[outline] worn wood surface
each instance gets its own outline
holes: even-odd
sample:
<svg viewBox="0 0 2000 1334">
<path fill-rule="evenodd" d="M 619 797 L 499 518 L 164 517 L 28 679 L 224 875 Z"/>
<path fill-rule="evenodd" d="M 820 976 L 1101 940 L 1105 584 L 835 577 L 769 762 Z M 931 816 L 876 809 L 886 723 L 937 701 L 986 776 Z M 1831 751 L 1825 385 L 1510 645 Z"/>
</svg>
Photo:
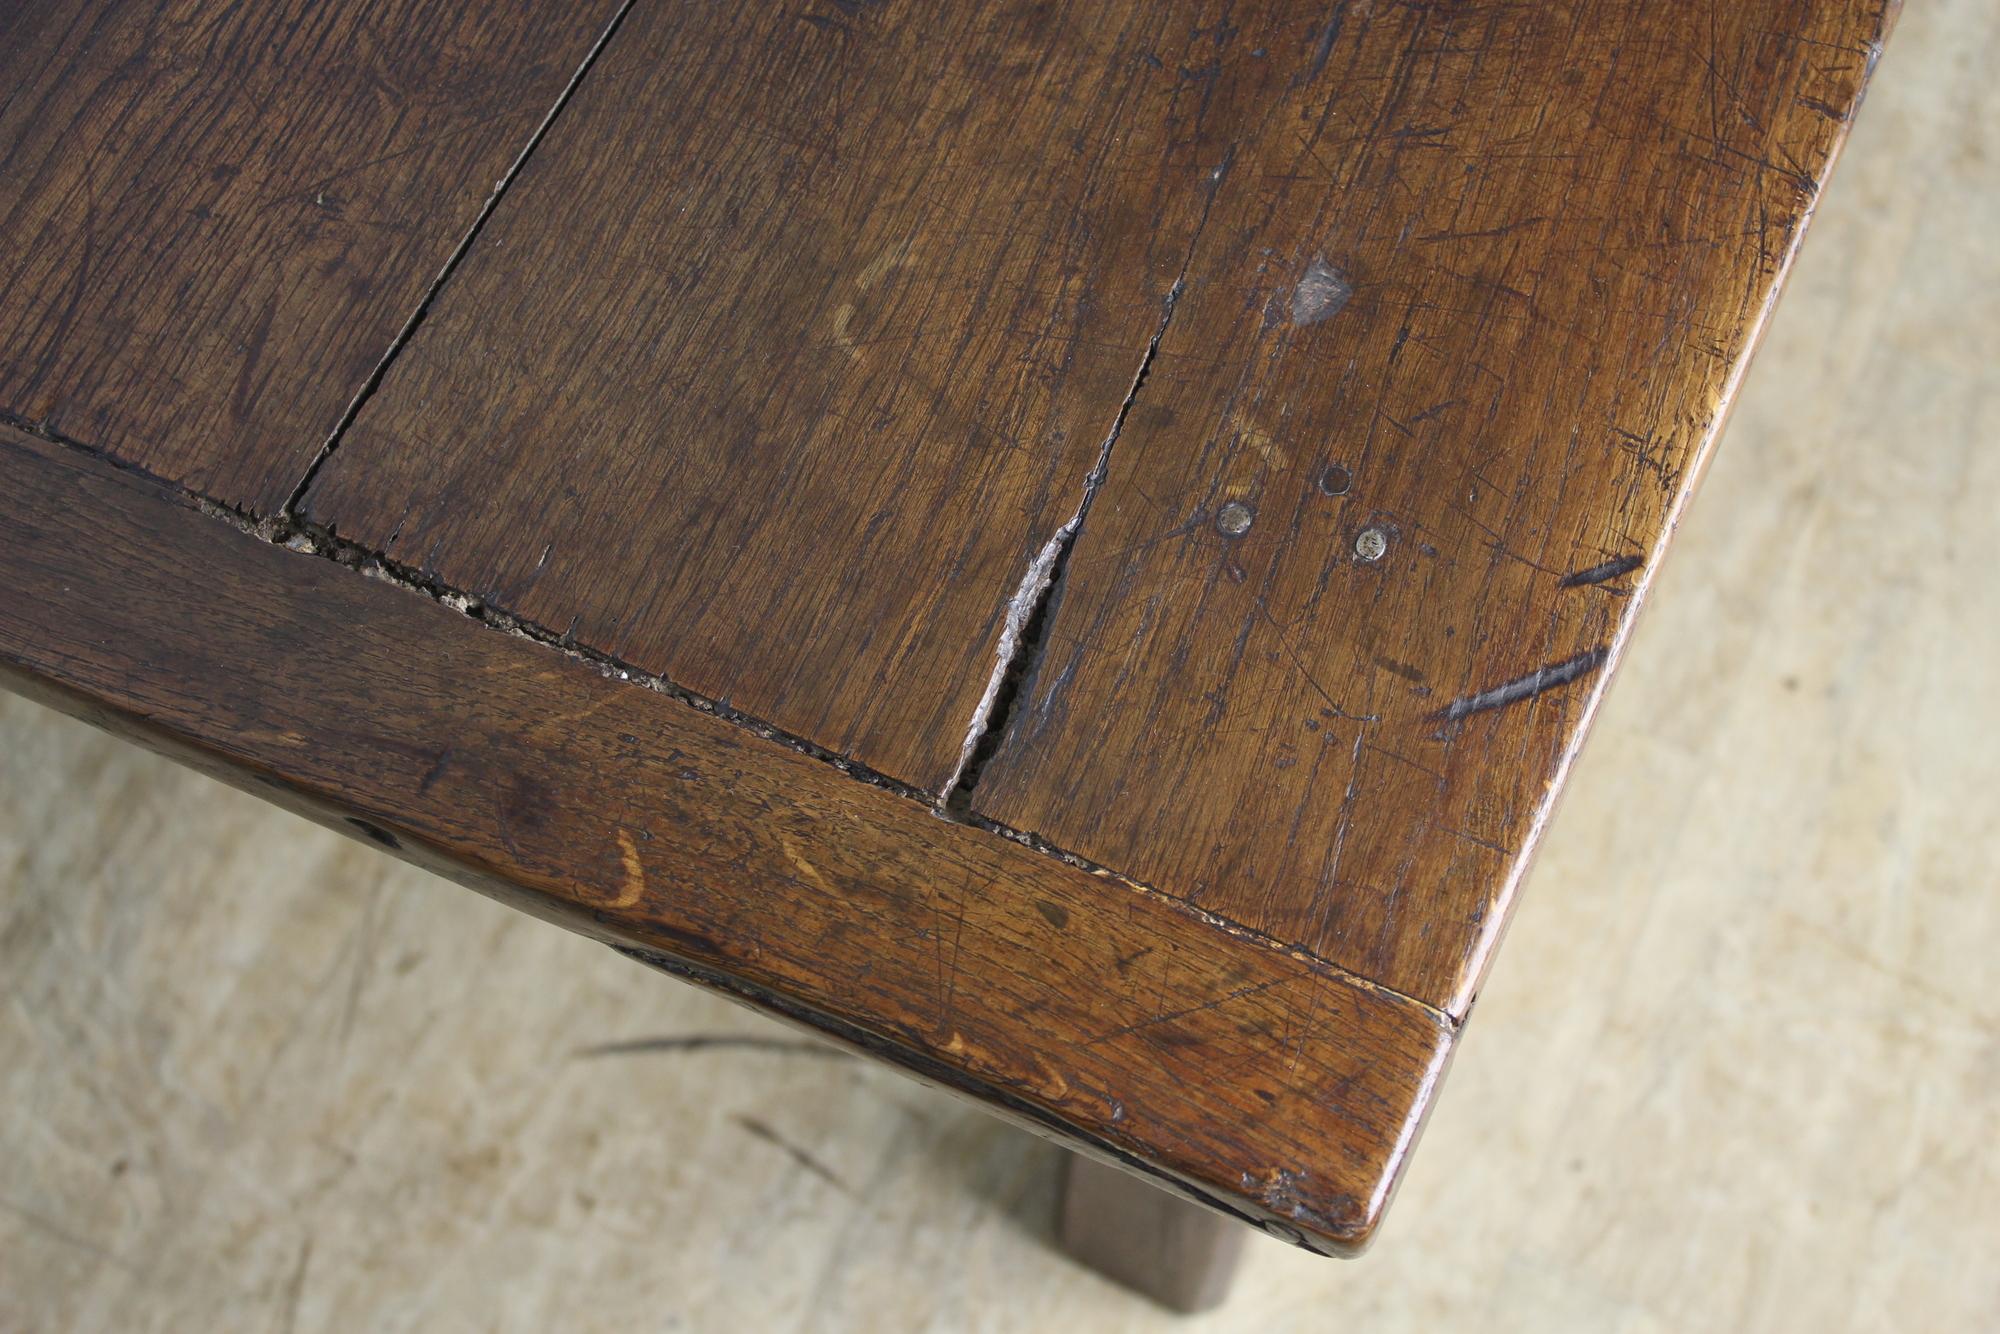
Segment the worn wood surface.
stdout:
<svg viewBox="0 0 2000 1334">
<path fill-rule="evenodd" d="M 1255 1334 L 1987 1330 L 2000 1306 L 2000 1158 L 1973 1132 L 2000 1115 L 1999 1008 L 1990 999 L 2000 857 L 2000 692 L 1977 688 L 2000 658 L 2000 584 L 1982 576 L 1981 554 L 2000 548 L 2000 301 L 2000 89 L 1989 69 L 2000 13 L 1988 0 L 1935 0 L 1905 10 L 1716 455 L 1608 693 L 1386 1225 L 1359 1267 L 1252 1239 L 1234 1296 L 1199 1329 Z M 647 1329 L 1152 1334 L 1188 1326 L 1064 1258 L 1051 1244 L 1059 1150 L 871 1062 L 837 1059 L 709 993 L 656 979 L 609 952 L 19 699 L 0 702 L 0 1328 L 39 1331 L 478 1329 L 520 1334 Z"/>
<path fill-rule="evenodd" d="M 174 491 L 76 452 L 1 429 L 0 670 L 38 697 L 171 752 L 364 839 L 983 1099 L 1033 1127 L 1134 1167 L 1315 1248 L 1344 1252 L 1365 1243 L 1386 1201 L 1449 1047 L 1451 1028 L 1434 1012 L 1322 964 L 1214 929 L 1176 904 L 935 815 L 927 806 L 546 645 L 497 631 L 461 611 L 328 558 L 268 544 L 182 502 Z"/>
<path fill-rule="evenodd" d="M 936 6 L 909 0 L 859 6 L 818 0 L 800 7 L 642 5 L 635 10 L 309 494 L 306 517 L 509 610 L 930 791 L 948 785 L 994 664 L 1011 598 L 1038 555 L 1071 517 L 1154 335 L 1212 185 L 1199 134 L 1205 92 L 1182 72 L 1208 46 L 1180 4 Z"/>
<path fill-rule="evenodd" d="M 16 10 L 1 203 L 35 237 L 1 306 L 24 332 L 0 359 L 17 504 L 0 543 L 0 619 L 14 683 L 343 822 L 354 832 L 988 1101 L 1002 1110 L 1326 1249 L 1353 1249 L 1374 1227 L 1587 719 L 1717 429 L 1890 21 L 1878 0 L 1693 7 L 1610 4 L 1290 7 L 1016 6 L 939 16 L 910 3 L 735 11 L 640 2 L 571 85 L 607 16 L 407 21 L 388 45 L 349 11 Z"/>
<path fill-rule="evenodd" d="M 1239 146 L 1176 309 L 1075 549 L 1037 672 L 974 796 L 981 812 L 1457 1013 L 1465 1011 L 1523 867 L 1672 526 L 1695 479 L 1861 92 L 1889 18 L 1881 1 L 1761 0 L 1717 6 L 1588 3 L 1351 7 L 1270 95 L 1269 121 Z M 1226 71 L 1298 44 L 1245 30 L 1221 56 Z"/>
<path fill-rule="evenodd" d="M 549 7 L 517 0 L 473 6 L 297 0 L 222 5 L 193 0 L 12 0 L 0 10 L 0 413 L 38 422 L 230 504 L 276 511 L 301 478 L 615 12 L 611 0 Z"/>
<path fill-rule="evenodd" d="M 1882 0 L 1764 0 L 1720 9 L 1594 3 L 1343 8 L 1332 18 L 1252 5 L 1209 27 L 1166 5 L 1086 31 L 1045 8 L 961 17 L 945 30 L 890 6 L 800 29 L 797 16 L 636 14 L 307 498 L 307 518 L 539 624 L 943 796 L 977 735 L 957 802 L 1228 919 L 1462 1015 L 1548 808 L 1832 162 L 1890 18 Z M 996 647 L 1010 670 L 982 719 Z M 1056 97 L 1090 71 L 1096 100 Z M 1005 155 L 975 152 L 1007 128 Z"/>
</svg>

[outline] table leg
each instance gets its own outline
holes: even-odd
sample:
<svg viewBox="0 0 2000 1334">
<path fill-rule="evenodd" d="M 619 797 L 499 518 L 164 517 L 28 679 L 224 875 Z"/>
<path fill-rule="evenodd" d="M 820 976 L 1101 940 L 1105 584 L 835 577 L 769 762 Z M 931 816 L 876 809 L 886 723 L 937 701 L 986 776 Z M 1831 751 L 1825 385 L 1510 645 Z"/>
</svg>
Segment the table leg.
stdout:
<svg viewBox="0 0 2000 1334">
<path fill-rule="evenodd" d="M 1190 1313 L 1210 1309 L 1226 1298 L 1248 1229 L 1245 1225 L 1183 1200 L 1135 1176 L 1072 1153 L 1067 1158 L 1058 1231 L 1060 1245 L 1073 1259 L 1173 1310 Z"/>
</svg>

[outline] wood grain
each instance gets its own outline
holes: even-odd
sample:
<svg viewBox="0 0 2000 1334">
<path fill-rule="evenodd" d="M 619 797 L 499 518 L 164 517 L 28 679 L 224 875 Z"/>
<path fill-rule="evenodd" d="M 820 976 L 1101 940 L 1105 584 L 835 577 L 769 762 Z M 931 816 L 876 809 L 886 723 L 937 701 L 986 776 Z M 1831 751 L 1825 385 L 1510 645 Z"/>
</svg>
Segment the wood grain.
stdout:
<svg viewBox="0 0 2000 1334">
<path fill-rule="evenodd" d="M 1221 158 L 1205 76 L 1215 36 L 1190 31 L 1190 5 L 810 3 L 798 7 L 650 5 L 635 9 L 305 500 L 306 517 L 503 608 L 933 792 L 948 785 L 994 665 L 1011 599 L 1038 557 L 1074 515 L 1182 271 Z"/>
<path fill-rule="evenodd" d="M 611 0 L 551 7 L 518 0 L 464 7 L 403 0 L 264 0 L 246 5 L 167 0 L 13 0 L 0 11 L 0 408 L 230 503 L 269 513 L 283 504 L 615 12 Z"/>
<path fill-rule="evenodd" d="M 980 812 L 1458 1014 L 1466 1010 L 1537 835 L 1683 503 L 1690 493 L 1859 99 L 1892 13 L 1880 0 L 1756 2 L 1713 6 L 1588 3 L 1341 6 L 1331 21 L 1284 18 L 1239 32 L 1220 55 L 1221 74 L 1269 91 L 1268 116 L 1238 143 L 1178 305 L 1070 561 L 1038 667 L 973 798 Z"/>
<path fill-rule="evenodd" d="M 75 450 L 0 430 L 0 680 L 464 882 L 888 1058 L 1051 1134 L 1319 1250 L 1352 1251 L 1371 1235 L 1451 1046 L 1451 1028 L 1433 1011 L 1294 953 L 1222 931 L 1178 904 L 935 815 L 927 806 L 582 660 L 330 559 L 268 543 L 196 508 L 179 492 Z"/>
</svg>

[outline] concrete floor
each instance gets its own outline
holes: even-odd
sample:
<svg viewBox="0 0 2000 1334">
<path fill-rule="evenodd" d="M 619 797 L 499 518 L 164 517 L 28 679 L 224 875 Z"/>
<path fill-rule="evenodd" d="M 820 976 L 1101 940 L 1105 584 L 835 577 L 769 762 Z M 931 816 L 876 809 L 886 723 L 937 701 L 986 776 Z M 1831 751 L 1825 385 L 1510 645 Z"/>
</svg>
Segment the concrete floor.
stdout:
<svg viewBox="0 0 2000 1334">
<path fill-rule="evenodd" d="M 1992 996 L 2000 934 L 2000 579 L 2000 85 L 1987 68 L 2000 28 L 1992 0 L 1911 4 L 1719 456 L 1608 701 L 1383 1239 L 1360 1263 L 1324 1262 L 1257 1240 L 1232 1304 L 1187 1330 L 1964 1330 L 2000 1328 L 2000 1011 Z M 0 1330 L 1144 1330 L 1176 1323 L 1050 1252 L 1055 1150 L 902 1078 L 823 1051 L 745 1013 L 23 702 L 0 705 Z M 600 1052 L 606 1045 L 677 1035 L 739 1035 L 751 1045 Z"/>
</svg>

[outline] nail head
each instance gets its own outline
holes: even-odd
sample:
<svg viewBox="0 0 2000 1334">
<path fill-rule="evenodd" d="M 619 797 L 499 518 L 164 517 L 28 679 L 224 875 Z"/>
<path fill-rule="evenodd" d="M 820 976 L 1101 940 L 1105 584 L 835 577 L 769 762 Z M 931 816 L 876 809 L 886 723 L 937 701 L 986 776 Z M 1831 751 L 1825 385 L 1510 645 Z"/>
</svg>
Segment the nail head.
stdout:
<svg viewBox="0 0 2000 1334">
<path fill-rule="evenodd" d="M 1322 493 L 1328 496 L 1338 496 L 1346 494 L 1351 485 L 1351 475 L 1348 469 L 1337 464 L 1328 464 L 1322 471 L 1318 480 L 1318 486 Z"/>
<path fill-rule="evenodd" d="M 1364 529 L 1357 535 L 1354 548 L 1356 556 L 1363 561 L 1372 562 L 1379 560 L 1386 554 L 1388 543 L 1387 535 L 1381 528 L 1372 526 Z"/>
<path fill-rule="evenodd" d="M 1224 505 L 1218 510 L 1215 521 L 1217 531 L 1228 537 L 1238 537 L 1247 532 L 1252 525 L 1254 513 L 1248 505 L 1233 501 Z"/>
</svg>

